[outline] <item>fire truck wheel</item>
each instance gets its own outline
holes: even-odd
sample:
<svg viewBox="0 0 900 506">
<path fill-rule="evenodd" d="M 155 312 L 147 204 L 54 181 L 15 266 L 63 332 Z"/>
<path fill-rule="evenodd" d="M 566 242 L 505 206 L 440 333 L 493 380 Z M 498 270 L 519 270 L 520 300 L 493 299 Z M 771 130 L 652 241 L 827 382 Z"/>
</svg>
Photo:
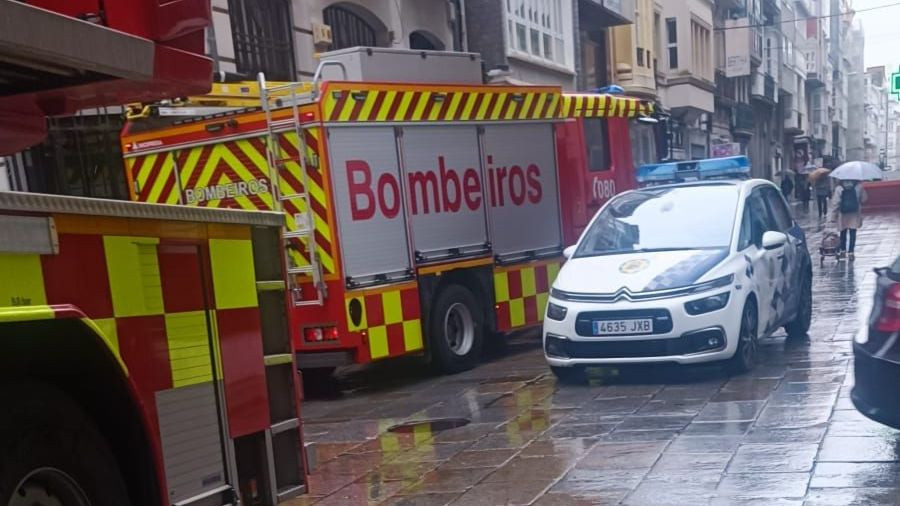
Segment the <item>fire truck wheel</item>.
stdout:
<svg viewBox="0 0 900 506">
<path fill-rule="evenodd" d="M 0 460 L 0 506 L 127 506 L 131 502 L 111 451 L 95 426 L 75 402 L 62 392 L 50 386 L 36 383 L 22 383 L 0 387 Z"/>
<path fill-rule="evenodd" d="M 429 335 L 433 358 L 440 369 L 446 373 L 460 372 L 474 367 L 480 357 L 484 332 L 481 312 L 471 291 L 460 285 L 450 285 L 441 290 L 431 313 Z"/>
</svg>

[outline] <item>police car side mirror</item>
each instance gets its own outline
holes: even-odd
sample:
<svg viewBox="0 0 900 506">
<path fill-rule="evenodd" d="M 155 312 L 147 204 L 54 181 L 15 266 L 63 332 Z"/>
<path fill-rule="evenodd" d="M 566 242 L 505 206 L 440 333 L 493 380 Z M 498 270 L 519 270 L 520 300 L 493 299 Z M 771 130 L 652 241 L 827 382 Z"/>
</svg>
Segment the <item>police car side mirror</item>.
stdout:
<svg viewBox="0 0 900 506">
<path fill-rule="evenodd" d="M 783 247 L 787 241 L 787 237 L 785 233 L 774 231 L 768 231 L 763 234 L 762 241 L 762 247 L 766 250 L 774 250 Z"/>
<path fill-rule="evenodd" d="M 577 248 L 577 245 L 573 245 L 568 247 L 563 250 L 563 255 L 566 259 L 570 259 L 574 254 Z"/>
</svg>

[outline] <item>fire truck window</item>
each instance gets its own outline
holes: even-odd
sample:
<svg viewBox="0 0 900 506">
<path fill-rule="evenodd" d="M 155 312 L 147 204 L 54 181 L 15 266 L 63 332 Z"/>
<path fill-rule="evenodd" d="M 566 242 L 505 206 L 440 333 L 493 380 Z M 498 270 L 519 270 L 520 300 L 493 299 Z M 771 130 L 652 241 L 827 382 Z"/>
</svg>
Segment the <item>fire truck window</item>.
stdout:
<svg viewBox="0 0 900 506">
<path fill-rule="evenodd" d="M 597 118 L 584 119 L 584 134 L 587 153 L 588 167 L 589 171 L 594 172 L 608 170 L 610 165 L 609 160 L 609 152 L 607 130 L 607 123 L 605 119 Z"/>
<path fill-rule="evenodd" d="M 633 164 L 636 166 L 653 163 L 656 161 L 656 156 L 655 125 L 632 120 L 629 125 L 629 133 L 632 149 Z"/>
</svg>

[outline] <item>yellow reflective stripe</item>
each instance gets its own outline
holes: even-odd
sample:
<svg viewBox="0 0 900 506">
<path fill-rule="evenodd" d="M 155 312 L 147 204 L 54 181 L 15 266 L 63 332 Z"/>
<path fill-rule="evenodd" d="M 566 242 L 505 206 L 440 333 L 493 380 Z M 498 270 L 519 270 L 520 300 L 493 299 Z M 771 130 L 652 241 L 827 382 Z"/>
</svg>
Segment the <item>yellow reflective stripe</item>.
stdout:
<svg viewBox="0 0 900 506">
<path fill-rule="evenodd" d="M 150 190 L 146 200 L 150 202 L 159 202 L 162 191 L 166 184 L 166 182 L 169 178 L 174 177 L 173 170 L 174 167 L 171 152 L 158 155 L 165 157 L 153 186 L 152 188 L 146 189 L 142 188 L 143 191 Z"/>
<path fill-rule="evenodd" d="M 507 93 L 497 93 L 497 99 L 490 113 L 490 119 L 500 119 L 503 108 L 506 103 L 507 98 L 509 94 Z"/>
<path fill-rule="evenodd" d="M 526 93 L 524 101 L 522 106 L 519 112 L 518 119 L 528 119 L 528 112 L 535 97 L 535 93 Z"/>
<path fill-rule="evenodd" d="M 370 354 L 372 360 L 389 356 L 389 349 L 386 326 L 376 326 L 368 329 L 368 335 Z"/>
<path fill-rule="evenodd" d="M 385 92 L 377 91 L 368 91 L 364 103 L 361 109 L 359 114 L 358 119 L 364 121 L 369 119 L 369 116 L 376 100 L 379 94 Z"/>
<path fill-rule="evenodd" d="M 495 299 L 496 302 L 505 302 L 510 300 L 509 292 L 507 274 L 504 272 L 495 272 L 494 275 Z"/>
<path fill-rule="evenodd" d="M 460 119 L 467 120 L 471 118 L 473 111 L 474 105 L 477 100 L 477 98 L 480 94 L 476 92 L 467 94 L 465 104 Z"/>
<path fill-rule="evenodd" d="M 403 325 L 404 347 L 407 352 L 423 349 L 423 342 L 421 324 L 421 320 L 417 319 L 416 320 L 404 321 Z"/>
<path fill-rule="evenodd" d="M 223 379 L 223 370 L 221 353 L 220 338 L 218 332 L 216 310 L 209 310 L 210 320 L 210 324 L 211 328 L 210 331 L 213 338 L 213 350 L 215 359 L 216 371 L 216 379 L 219 380 Z"/>
<path fill-rule="evenodd" d="M 446 118 L 455 118 L 456 111 L 458 110 L 462 101 L 465 96 L 471 94 L 465 94 L 458 92 L 453 94 L 453 97 L 449 106 L 446 114 Z"/>
<path fill-rule="evenodd" d="M 221 160 L 225 162 L 233 171 L 237 177 L 239 181 L 250 181 L 256 179 L 227 147 L 220 145 L 215 148 L 214 151 L 219 151 Z M 256 194 L 270 211 L 273 207 L 273 196 L 271 192 Z M 248 197 L 238 197 L 234 200 L 244 199 L 250 207 L 246 209 L 257 209 L 257 206 L 250 201 Z M 232 181 L 224 173 L 221 177 L 227 181 Z"/>
<path fill-rule="evenodd" d="M 548 285 L 552 285 L 556 278 L 560 269 L 560 264 L 556 263 L 551 263 L 547 265 L 547 269 Z"/>
<path fill-rule="evenodd" d="M 483 97 L 480 105 L 477 111 L 474 111 L 474 119 L 486 119 L 489 113 L 488 108 L 490 105 L 492 93 L 482 93 Z"/>
<path fill-rule="evenodd" d="M 526 267 L 521 270 L 521 284 L 522 296 L 524 297 L 536 295 L 537 292 L 536 287 L 534 267 Z"/>
<path fill-rule="evenodd" d="M 382 103 L 380 110 L 378 111 L 375 119 L 378 121 L 385 121 L 389 112 L 392 105 L 395 100 L 398 100 L 397 93 L 394 89 L 386 93 L 385 98 Z"/>
<path fill-rule="evenodd" d="M 7 323 L 7 322 L 28 321 L 51 319 L 55 319 L 55 312 L 49 306 L 43 305 L 35 306 L 5 307 L 0 307 L 0 322 Z"/>
<path fill-rule="evenodd" d="M 218 310 L 251 307 L 256 307 L 258 303 L 255 281 L 254 262 L 251 241 L 236 239 L 209 239 L 210 258 L 216 306 Z"/>
<path fill-rule="evenodd" d="M 387 324 L 399 323 L 403 321 L 400 291 L 389 291 L 381 293 L 382 301 L 382 305 L 384 316 L 384 323 Z"/>
<path fill-rule="evenodd" d="M 367 326 L 366 309 L 363 296 L 345 298 L 345 308 L 347 319 L 348 330 L 352 332 L 357 332 L 365 329 Z M 360 325 L 354 325 L 353 320 L 350 315 L 350 304 L 355 298 L 359 301 L 361 309 Z"/>
<path fill-rule="evenodd" d="M 124 372 L 128 376 L 128 368 L 121 356 L 119 348 L 117 332 L 116 319 L 112 318 L 98 319 L 82 318 L 81 321 L 101 337 L 116 359 Z"/>
<path fill-rule="evenodd" d="M 413 113 L 412 120 L 419 120 L 423 118 L 423 113 L 426 106 L 431 100 L 432 93 L 425 91 L 426 92 L 421 92 L 420 97 L 417 103 Z"/>
<path fill-rule="evenodd" d="M 547 110 L 543 117 L 546 118 L 556 118 L 558 111 L 558 106 L 560 98 L 558 95 L 554 94 L 549 97 L 550 102 L 550 106 Z"/>
<path fill-rule="evenodd" d="M 209 345 L 209 340 L 205 310 L 179 313 L 169 313 L 165 315 L 165 322 L 169 356 L 173 384 L 174 388 L 212 381 L 212 368 Z"/>
<path fill-rule="evenodd" d="M 523 298 L 518 298 L 509 301 L 509 307 L 510 323 L 512 327 L 518 327 L 524 325 L 526 321 L 525 317 L 524 300 Z"/>
<path fill-rule="evenodd" d="M 34 254 L 16 254 L 0 253 L 0 306 L 22 306 L 43 305 L 47 304 L 40 255 Z"/>
<path fill-rule="evenodd" d="M 539 118 L 542 110 L 546 103 L 547 97 L 547 93 L 540 93 L 538 97 L 538 101 L 534 109 L 534 115 L 531 119 Z"/>
<path fill-rule="evenodd" d="M 354 92 L 350 90 L 345 90 L 342 92 L 348 94 L 341 107 L 342 108 L 339 114 L 338 121 L 345 121 L 349 120 L 357 100 L 353 97 Z"/>
<path fill-rule="evenodd" d="M 156 315 L 164 312 L 157 251 L 158 238 L 148 237 L 104 236 L 104 246 L 114 313 L 115 317 Z"/>
<path fill-rule="evenodd" d="M 147 190 L 145 187 L 146 183 L 154 165 L 158 154 L 150 154 L 139 158 L 140 162 L 137 174 L 134 176 L 135 180 L 138 184 L 139 194 L 146 194 Z"/>
<path fill-rule="evenodd" d="M 543 292 L 536 295 L 537 300 L 537 304 L 538 316 L 539 321 L 543 321 L 549 296 L 549 292 Z"/>
</svg>

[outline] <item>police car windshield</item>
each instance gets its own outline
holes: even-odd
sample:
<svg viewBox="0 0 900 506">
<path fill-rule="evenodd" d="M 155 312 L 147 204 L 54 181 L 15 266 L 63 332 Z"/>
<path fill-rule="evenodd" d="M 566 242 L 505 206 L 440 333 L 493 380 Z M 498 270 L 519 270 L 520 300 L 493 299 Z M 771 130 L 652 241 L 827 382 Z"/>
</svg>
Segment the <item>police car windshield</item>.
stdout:
<svg viewBox="0 0 900 506">
<path fill-rule="evenodd" d="M 577 248 L 575 257 L 689 249 L 711 249 L 726 248 L 730 245 L 739 193 L 738 188 L 732 185 L 698 185 L 640 190 L 615 197 L 600 213 Z"/>
</svg>

